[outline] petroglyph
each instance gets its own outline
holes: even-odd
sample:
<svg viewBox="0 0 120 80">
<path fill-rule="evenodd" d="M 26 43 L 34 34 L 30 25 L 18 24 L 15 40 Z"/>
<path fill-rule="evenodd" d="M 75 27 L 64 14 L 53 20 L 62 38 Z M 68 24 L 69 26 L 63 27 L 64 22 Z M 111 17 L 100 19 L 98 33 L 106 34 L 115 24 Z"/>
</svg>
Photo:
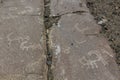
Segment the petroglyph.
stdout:
<svg viewBox="0 0 120 80">
<path fill-rule="evenodd" d="M 88 41 L 86 40 L 82 40 L 84 41 L 75 41 L 76 43 L 80 45 Z"/>
<path fill-rule="evenodd" d="M 102 49 L 101 48 L 102 53 L 106 53 L 108 56 L 113 57 L 115 57 L 107 51 L 108 50 Z"/>
<path fill-rule="evenodd" d="M 34 49 L 32 50 L 37 49 L 41 49 L 42 48 L 39 42 L 37 45 L 37 43 L 35 44 L 34 42 L 34 44 L 30 42 L 28 41 L 30 41 L 30 37 L 28 36 L 21 36 L 13 37 L 13 33 L 14 35 L 13 31 L 12 33 L 8 34 L 7 39 L 8 41 L 8 45 L 11 46 L 11 45 L 14 41 L 18 41 L 16 42 L 20 43 L 20 49 L 28 51 L 30 49 Z M 11 38 L 12 37 L 14 38 Z M 41 38 L 42 38 L 42 37 L 41 36 Z"/>
<path fill-rule="evenodd" d="M 28 51 L 30 49 L 41 49 L 42 48 L 40 44 L 32 44 L 32 43 L 28 45 L 27 46 L 28 42 L 29 41 L 25 41 L 21 43 L 20 46 L 21 49 L 24 50 Z M 26 44 L 26 45 L 25 46 L 25 44 Z"/>
<path fill-rule="evenodd" d="M 89 54 L 87 55 L 91 56 L 95 55 L 97 59 L 95 60 L 97 61 L 101 61 L 102 63 L 102 64 L 106 65 L 107 63 L 102 56 L 99 50 L 94 50 L 87 53 Z"/>
<path fill-rule="evenodd" d="M 82 64 L 82 67 L 87 67 L 87 69 L 93 68 L 91 69 L 98 68 L 98 62 L 101 62 L 104 66 L 108 64 L 103 58 L 101 54 L 98 50 L 91 50 L 93 51 L 89 51 L 87 56 L 84 56 L 80 59 L 79 60 L 80 64 Z M 94 58 L 90 58 L 93 57 L 94 56 Z"/>
<path fill-rule="evenodd" d="M 95 61 L 88 60 L 84 55 L 81 59 L 79 59 L 80 64 L 82 64 L 82 69 L 83 67 L 87 67 L 87 69 L 93 68 L 91 69 L 97 68 L 98 68 L 98 67 Z"/>
<path fill-rule="evenodd" d="M 0 22 L 5 20 L 17 18 L 19 16 L 15 15 L 9 14 L 8 15 L 4 15 L 0 16 Z"/>
<path fill-rule="evenodd" d="M 87 42 L 87 40 L 79 41 L 75 40 L 76 45 L 74 46 L 77 48 L 78 48 L 83 44 L 86 42 Z"/>
<path fill-rule="evenodd" d="M 25 37 L 19 36 L 12 38 L 11 38 L 14 33 L 12 31 L 11 33 L 7 35 L 8 44 L 9 46 L 13 43 L 11 42 L 18 41 L 19 43 L 25 41 L 23 40 L 28 40 L 26 41 L 30 40 L 30 37 L 28 36 L 23 36 Z"/>
<path fill-rule="evenodd" d="M 74 24 L 76 25 L 74 26 L 76 30 L 83 34 L 84 34 L 85 30 L 86 31 L 90 29 L 88 27 L 81 29 L 79 27 L 79 23 L 76 23 L 78 24 Z"/>
<path fill-rule="evenodd" d="M 63 50 L 65 54 L 69 54 L 70 53 L 70 49 L 72 48 L 68 47 Z"/>
<path fill-rule="evenodd" d="M 31 74 L 29 73 L 34 73 L 39 74 L 39 72 L 41 69 L 42 58 L 38 58 L 40 59 L 36 61 L 31 63 L 27 64 L 25 68 L 25 72 Z"/>
</svg>

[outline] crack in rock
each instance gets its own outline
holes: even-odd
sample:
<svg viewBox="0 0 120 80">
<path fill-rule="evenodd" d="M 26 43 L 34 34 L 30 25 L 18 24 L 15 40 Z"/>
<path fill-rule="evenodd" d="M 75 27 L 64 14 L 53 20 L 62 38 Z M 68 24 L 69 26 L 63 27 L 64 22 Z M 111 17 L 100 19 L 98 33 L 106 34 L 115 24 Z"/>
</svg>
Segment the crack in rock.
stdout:
<svg viewBox="0 0 120 80">
<path fill-rule="evenodd" d="M 45 8 L 44 13 L 44 21 L 45 29 L 46 43 L 46 55 L 47 59 L 46 63 L 48 67 L 47 76 L 47 80 L 54 80 L 53 71 L 52 73 L 52 69 L 51 66 L 52 68 L 52 63 L 53 53 L 51 47 L 50 49 L 51 44 L 50 46 L 49 36 L 51 29 L 52 26 L 54 25 L 58 25 L 58 22 L 63 15 L 71 14 L 75 14 L 80 15 L 84 13 L 86 13 L 86 11 L 78 11 L 68 12 L 63 14 L 59 14 L 57 15 L 51 16 L 50 4 L 51 0 L 44 0 L 44 10 Z"/>
<path fill-rule="evenodd" d="M 46 43 L 46 55 L 47 59 L 46 63 L 48 67 L 47 76 L 47 80 L 53 80 L 53 75 L 51 67 L 52 65 L 52 50 L 50 49 L 49 38 L 49 33 L 50 29 L 55 21 L 55 19 L 51 17 L 50 16 L 50 8 L 49 3 L 50 5 L 50 0 L 44 0 L 44 10 L 45 8 L 44 13 L 44 21 L 45 29 Z"/>
</svg>

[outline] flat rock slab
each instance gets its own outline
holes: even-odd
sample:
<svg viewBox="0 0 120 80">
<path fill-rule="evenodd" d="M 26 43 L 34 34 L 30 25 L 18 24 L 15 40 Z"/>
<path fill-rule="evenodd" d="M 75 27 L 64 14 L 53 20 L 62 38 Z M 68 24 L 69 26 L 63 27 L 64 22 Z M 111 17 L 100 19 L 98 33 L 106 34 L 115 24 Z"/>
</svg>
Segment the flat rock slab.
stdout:
<svg viewBox="0 0 120 80">
<path fill-rule="evenodd" d="M 51 29 L 47 31 L 50 31 L 49 38 L 50 43 L 50 47 L 53 51 L 53 61 L 52 68 L 51 66 L 53 72 L 54 80 L 120 80 L 117 65 L 115 61 L 114 55 L 108 43 L 104 38 L 99 35 L 100 29 L 100 28 L 96 23 L 94 20 L 93 16 L 90 15 L 89 10 L 86 6 L 85 0 L 51 0 L 50 6 L 51 10 L 51 16 L 61 15 L 60 19 L 57 24 L 58 25 L 53 25 Z M 45 46 L 44 31 L 43 17 L 44 5 L 44 0 L 3 0 L 3 1 L 0 5 L 0 80 L 47 80 L 47 71 L 45 50 L 47 46 Z"/>
<path fill-rule="evenodd" d="M 93 18 L 88 12 L 81 13 L 83 14 L 70 13 L 62 15 L 57 25 L 53 25 L 53 26 L 50 31 L 50 42 L 51 48 L 53 51 L 53 63 L 52 67 L 54 78 L 54 80 L 120 80 L 119 75 L 120 72 L 119 72 L 117 64 L 116 65 L 114 54 L 105 38 L 101 37 L 99 34 L 100 28 L 96 23 Z M 67 12 L 65 10 L 73 12 L 72 11 L 72 10 L 68 8 L 71 4 L 71 8 L 73 6 L 72 3 L 79 3 L 79 0 L 61 0 L 63 2 L 59 3 L 60 1 L 60 0 L 56 0 L 59 2 L 52 2 L 52 4 L 57 4 L 54 8 L 53 10 L 55 11 L 57 9 L 58 5 L 63 5 L 68 7 L 59 6 L 59 8 L 64 8 L 62 12 L 63 13 Z M 66 2 L 67 5 L 66 6 L 64 2 Z M 53 13 L 56 14 L 57 11 Z M 83 4 L 85 4 L 83 0 Z M 76 9 L 78 8 L 73 7 Z"/>
<path fill-rule="evenodd" d="M 44 5 L 43 0 L 3 0 L 2 4 L 1 2 L 0 4 L 0 8 L 1 12 L 0 13 L 7 14 L 11 13 L 12 14 L 25 15 L 29 14 L 34 15 L 36 15 L 43 13 L 41 12 L 44 8 L 43 9 Z"/>
<path fill-rule="evenodd" d="M 87 11 L 85 12 L 89 11 L 87 7 L 86 8 L 85 0 L 51 0 L 50 8 L 51 10 L 51 14 L 52 16 L 59 15 L 63 14 L 70 13 L 78 11 Z"/>
<path fill-rule="evenodd" d="M 3 0 L 3 3 L 0 3 L 0 80 L 46 80 L 46 59 L 44 51 L 45 47 L 45 43 L 43 35 L 44 28 L 43 19 L 43 0 Z M 40 13 L 42 14 L 39 14 Z"/>
</svg>

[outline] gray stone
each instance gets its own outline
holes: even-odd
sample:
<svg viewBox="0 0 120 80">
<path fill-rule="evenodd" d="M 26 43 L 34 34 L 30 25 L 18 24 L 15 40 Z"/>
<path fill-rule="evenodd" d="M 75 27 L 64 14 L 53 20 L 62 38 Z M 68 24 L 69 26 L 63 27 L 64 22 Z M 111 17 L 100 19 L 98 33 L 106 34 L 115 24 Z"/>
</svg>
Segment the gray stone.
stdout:
<svg viewBox="0 0 120 80">
<path fill-rule="evenodd" d="M 93 16 L 91 16 L 87 7 L 86 6 L 85 0 L 51 0 L 50 6 L 51 10 L 51 16 L 56 16 L 57 14 L 60 18 L 60 19 L 56 25 L 54 23 L 53 26 L 46 32 L 49 32 L 49 37 L 50 49 L 52 49 L 53 53 L 53 59 L 52 66 L 51 67 L 53 72 L 54 80 L 120 80 L 119 75 L 118 67 L 116 63 L 115 64 L 115 60 L 113 52 L 105 38 L 99 35 L 100 30 L 100 26 L 97 25 L 94 20 Z M 44 4 L 44 0 L 0 0 L 0 55 L 0 80 L 47 80 L 48 76 L 47 75 L 47 70 L 45 50 L 47 46 L 44 44 L 46 43 L 45 36 L 44 31 L 45 33 L 43 18 Z"/>
<path fill-rule="evenodd" d="M 53 63 L 52 67 L 54 78 L 54 80 L 120 80 L 118 67 L 115 61 L 115 57 L 113 52 L 105 38 L 103 37 L 99 34 L 100 30 L 100 28 L 96 23 L 93 18 L 88 12 L 85 12 L 81 14 L 70 13 L 62 15 L 57 25 L 53 25 L 53 26 L 49 32 L 50 34 L 50 44 L 51 48 L 53 51 Z M 68 1 L 72 3 L 73 0 L 70 0 Z M 74 0 L 75 3 L 77 3 L 77 0 Z M 69 4 L 65 6 L 71 5 L 72 4 L 68 3 Z M 61 5 L 60 8 L 63 8 Z M 68 8 L 65 8 L 62 10 L 66 9 Z M 63 3 L 63 4 L 64 5 L 66 3 Z M 54 1 L 52 4 L 53 5 Z"/>
<path fill-rule="evenodd" d="M 60 14 L 59 15 L 73 12 L 80 11 L 84 11 L 88 12 L 89 11 L 87 7 L 86 8 L 85 0 L 51 0 L 50 8 L 51 10 L 51 14 L 52 16 L 56 15 Z"/>
<path fill-rule="evenodd" d="M 44 32 L 43 15 L 43 8 L 44 10 L 43 4 L 43 0 L 4 0 L 3 3 L 0 4 L 0 80 L 46 80 L 46 63 L 45 48 L 45 42 L 43 32 Z"/>
<path fill-rule="evenodd" d="M 93 17 L 88 13 L 82 13 L 81 15 L 75 14 L 67 14 L 60 17 L 62 18 L 58 21 L 57 26 L 59 28 L 65 32 L 65 35 L 70 34 L 72 34 L 70 33 L 72 32 L 77 33 L 75 32 L 80 32 L 80 34 L 87 34 L 85 35 L 90 34 L 98 34 L 100 31 L 100 26 L 99 26 L 96 24 L 94 24 L 95 22 Z M 71 31 L 71 32 L 69 32 L 70 29 Z M 72 36 L 75 34 L 71 35 Z M 67 32 L 69 33 L 66 33 Z M 76 37 L 76 34 L 75 35 Z"/>
<path fill-rule="evenodd" d="M 44 7 L 43 9 L 44 4 L 43 6 L 43 0 L 3 0 L 3 3 L 0 3 L 0 8 L 1 6 L 0 10 L 1 12 L 0 13 L 7 14 L 11 14 L 26 15 L 28 14 L 33 15 L 39 15 L 44 13 L 40 11 L 43 11 Z"/>
</svg>

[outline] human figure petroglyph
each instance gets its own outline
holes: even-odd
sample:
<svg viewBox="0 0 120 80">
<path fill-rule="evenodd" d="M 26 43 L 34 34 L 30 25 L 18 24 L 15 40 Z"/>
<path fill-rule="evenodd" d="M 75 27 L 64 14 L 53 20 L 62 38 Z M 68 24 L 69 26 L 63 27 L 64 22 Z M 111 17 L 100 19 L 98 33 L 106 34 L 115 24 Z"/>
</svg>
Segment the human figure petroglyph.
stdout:
<svg viewBox="0 0 120 80">
<path fill-rule="evenodd" d="M 104 59 L 101 54 L 98 50 L 91 50 L 93 51 L 89 51 L 87 56 L 83 56 L 80 60 L 79 58 L 80 65 L 81 63 L 83 68 L 84 67 L 86 66 L 88 68 L 86 69 L 93 68 L 91 69 L 98 68 L 98 64 L 96 63 L 101 62 L 104 66 L 108 64 L 107 63 Z M 91 59 L 91 58 L 94 54 L 95 58 Z"/>
</svg>

